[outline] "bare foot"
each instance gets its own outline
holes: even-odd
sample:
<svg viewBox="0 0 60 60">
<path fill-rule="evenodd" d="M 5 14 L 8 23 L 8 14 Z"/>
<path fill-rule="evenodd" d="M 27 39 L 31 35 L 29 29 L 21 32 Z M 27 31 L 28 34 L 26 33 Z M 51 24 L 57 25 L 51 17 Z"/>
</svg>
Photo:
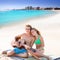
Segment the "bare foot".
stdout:
<svg viewBox="0 0 60 60">
<path fill-rule="evenodd" d="M 7 51 L 3 51 L 2 54 L 7 54 Z"/>
</svg>

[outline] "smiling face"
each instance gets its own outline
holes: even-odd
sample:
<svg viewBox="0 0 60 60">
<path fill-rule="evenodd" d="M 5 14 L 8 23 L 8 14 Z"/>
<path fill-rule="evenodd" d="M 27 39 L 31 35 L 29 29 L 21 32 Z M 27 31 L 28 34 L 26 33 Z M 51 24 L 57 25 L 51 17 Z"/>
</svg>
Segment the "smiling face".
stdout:
<svg viewBox="0 0 60 60">
<path fill-rule="evenodd" d="M 38 33 L 34 30 L 31 30 L 31 34 L 34 36 Z"/>
<path fill-rule="evenodd" d="M 30 25 L 26 25 L 25 30 L 27 34 L 31 34 L 31 32 L 32 26 Z"/>
<path fill-rule="evenodd" d="M 25 29 L 27 33 L 30 33 L 30 27 L 26 27 Z"/>
</svg>

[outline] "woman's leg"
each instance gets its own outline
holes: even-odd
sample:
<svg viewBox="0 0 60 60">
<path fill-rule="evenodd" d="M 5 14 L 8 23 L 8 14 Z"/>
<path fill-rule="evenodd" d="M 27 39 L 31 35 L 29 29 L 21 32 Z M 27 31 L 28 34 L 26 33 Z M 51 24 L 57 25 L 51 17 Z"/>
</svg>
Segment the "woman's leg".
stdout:
<svg viewBox="0 0 60 60">
<path fill-rule="evenodd" d="M 37 52 L 36 52 L 39 57 L 44 57 L 48 59 L 46 60 L 50 60 L 49 56 L 44 55 L 44 50 L 37 50 Z"/>
<path fill-rule="evenodd" d="M 48 58 L 50 57 L 43 54 L 44 52 L 44 50 L 40 50 L 36 49 L 36 52 L 30 51 L 32 50 L 29 51 L 32 56 L 33 56 L 38 60 L 39 60 L 40 57 L 44 57 L 48 59 L 46 60 L 51 60 Z"/>
<path fill-rule="evenodd" d="M 44 55 L 40 55 L 40 57 L 43 57 L 48 59 L 46 60 L 50 60 L 49 56 L 47 56 L 43 54 Z"/>
</svg>

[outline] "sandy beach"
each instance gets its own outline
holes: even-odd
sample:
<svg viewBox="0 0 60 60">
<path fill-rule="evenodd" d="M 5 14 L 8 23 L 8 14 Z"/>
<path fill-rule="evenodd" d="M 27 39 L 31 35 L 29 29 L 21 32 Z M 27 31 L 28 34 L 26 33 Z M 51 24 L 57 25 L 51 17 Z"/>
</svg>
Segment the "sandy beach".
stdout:
<svg viewBox="0 0 60 60">
<path fill-rule="evenodd" d="M 25 25 L 28 24 L 29 24 L 34 27 L 38 29 L 41 33 L 42 37 L 43 36 L 45 44 L 45 53 L 46 55 L 55 56 L 60 56 L 60 12 L 54 15 L 42 18 L 37 18 L 31 19 L 27 21 L 20 23 L 9 26 L 11 25 L 8 26 L 2 27 L 0 29 L 0 52 L 4 50 L 9 49 L 11 48 L 12 50 L 11 44 L 10 44 L 13 39 L 14 41 L 14 38 L 15 36 L 24 32 L 25 32 L 24 28 L 25 30 Z M 35 47 L 35 46 L 34 45 L 34 47 Z"/>
</svg>

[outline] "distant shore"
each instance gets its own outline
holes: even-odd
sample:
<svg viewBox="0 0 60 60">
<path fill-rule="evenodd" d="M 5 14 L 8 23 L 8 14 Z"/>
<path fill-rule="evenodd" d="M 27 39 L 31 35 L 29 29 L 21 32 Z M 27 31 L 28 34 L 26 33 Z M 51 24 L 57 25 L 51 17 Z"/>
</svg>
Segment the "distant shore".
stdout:
<svg viewBox="0 0 60 60">
<path fill-rule="evenodd" d="M 60 11 L 60 7 L 59 9 L 51 8 L 39 8 L 41 7 L 37 8 L 39 9 L 35 8 L 26 7 L 25 9 L 0 9 L 0 11 L 6 11 L 11 10 L 49 10 Z"/>
</svg>

